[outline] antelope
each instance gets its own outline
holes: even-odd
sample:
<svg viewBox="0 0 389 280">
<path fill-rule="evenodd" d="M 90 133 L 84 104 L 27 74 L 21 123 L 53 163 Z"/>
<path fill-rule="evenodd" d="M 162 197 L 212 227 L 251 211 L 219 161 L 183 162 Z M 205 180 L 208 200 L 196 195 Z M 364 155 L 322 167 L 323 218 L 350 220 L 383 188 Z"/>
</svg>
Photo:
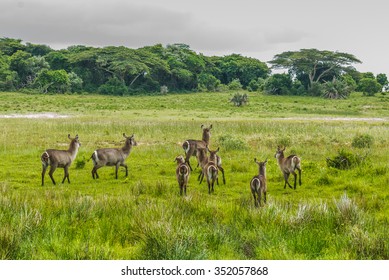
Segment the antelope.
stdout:
<svg viewBox="0 0 389 280">
<path fill-rule="evenodd" d="M 91 156 L 92 161 L 94 166 L 92 170 L 92 175 L 93 179 L 99 178 L 97 171 L 100 168 L 104 166 L 116 166 L 115 173 L 115 178 L 118 179 L 118 172 L 119 166 L 123 166 L 126 171 L 126 178 L 128 175 L 128 168 L 125 162 L 126 159 L 129 155 L 133 146 L 138 146 L 134 138 L 134 134 L 129 137 L 123 132 L 123 136 L 126 140 L 124 146 L 121 148 L 103 148 L 95 150 Z"/>
<path fill-rule="evenodd" d="M 209 143 L 211 134 L 210 131 L 212 128 L 212 124 L 208 127 L 203 126 L 205 125 L 201 125 L 203 132 L 202 136 L 202 140 L 186 140 L 182 145 L 183 150 L 184 148 L 185 154 L 185 161 L 188 165 L 191 171 L 193 170 L 190 164 L 190 157 L 192 156 L 196 156 L 197 147 L 198 148 L 205 148 Z"/>
<path fill-rule="evenodd" d="M 214 162 L 218 168 L 222 173 L 223 180 L 223 184 L 225 184 L 225 179 L 224 170 L 222 166 L 221 165 L 222 161 L 220 156 L 216 154 L 219 152 L 220 148 L 218 146 L 217 150 L 212 151 L 211 149 L 210 151 L 207 145 L 205 150 L 209 152 L 210 154 L 208 158 L 208 160 Z M 204 161 L 204 157 L 206 157 L 206 153 L 204 153 L 204 149 L 197 149 L 201 151 L 196 154 L 199 163 Z M 199 176 L 199 180 L 201 176 L 200 184 L 202 180 L 202 178 L 204 175 L 202 171 Z M 218 180 L 217 183 L 218 185 Z"/>
<path fill-rule="evenodd" d="M 218 155 L 216 154 L 219 152 L 220 148 L 218 146 L 217 150 L 213 151 L 209 150 L 207 145 L 207 147 L 206 147 L 209 153 L 210 153 L 209 160 L 214 162 L 218 168 L 222 173 L 223 180 L 223 184 L 227 183 L 226 182 L 225 179 L 224 170 L 221 165 L 222 163 L 221 157 Z"/>
<path fill-rule="evenodd" d="M 64 182 L 67 177 L 68 183 L 70 183 L 68 168 L 74 160 L 78 152 L 78 150 L 81 145 L 77 134 L 75 138 L 71 138 L 69 133 L 68 137 L 71 141 L 68 150 L 64 150 L 48 149 L 42 153 L 41 157 L 42 167 L 42 186 L 44 186 L 44 178 L 48 165 L 50 168 L 49 175 L 54 185 L 57 185 L 53 177 L 53 174 L 57 167 L 64 168 L 64 177 L 61 183 L 65 183 Z"/>
<path fill-rule="evenodd" d="M 176 175 L 177 180 L 179 185 L 180 190 L 180 194 L 181 196 L 184 192 L 184 195 L 186 195 L 186 191 L 189 179 L 190 174 L 190 170 L 188 166 L 185 162 L 184 156 L 180 155 L 176 157 L 175 160 L 177 162 Z"/>
<path fill-rule="evenodd" d="M 261 197 L 263 193 L 264 200 L 264 204 L 266 204 L 266 195 L 267 191 L 266 176 L 266 167 L 267 159 L 263 162 L 258 162 L 256 158 L 255 157 L 254 162 L 258 164 L 259 168 L 258 175 L 255 176 L 251 179 L 250 184 L 251 193 L 252 193 L 254 200 L 254 204 L 256 207 L 261 206 Z"/>
<path fill-rule="evenodd" d="M 215 162 L 211 161 L 210 160 L 206 154 L 206 149 L 197 149 L 197 159 L 201 159 L 200 164 L 202 171 L 199 176 L 199 180 L 201 176 L 200 185 L 202 181 L 204 176 L 206 176 L 208 187 L 209 194 L 214 191 L 214 185 L 215 181 L 216 181 L 218 185 L 218 168 Z"/>
<path fill-rule="evenodd" d="M 294 174 L 294 189 L 296 189 L 296 185 L 297 175 L 295 171 L 297 169 L 299 173 L 299 184 L 301 187 L 301 162 L 300 158 L 295 155 L 289 155 L 286 159 L 284 156 L 285 146 L 282 150 L 279 146 L 276 151 L 275 158 L 276 158 L 281 171 L 283 174 L 285 182 L 284 187 L 285 190 L 287 184 L 291 189 L 293 189 L 289 182 L 288 181 L 290 174 Z"/>
</svg>

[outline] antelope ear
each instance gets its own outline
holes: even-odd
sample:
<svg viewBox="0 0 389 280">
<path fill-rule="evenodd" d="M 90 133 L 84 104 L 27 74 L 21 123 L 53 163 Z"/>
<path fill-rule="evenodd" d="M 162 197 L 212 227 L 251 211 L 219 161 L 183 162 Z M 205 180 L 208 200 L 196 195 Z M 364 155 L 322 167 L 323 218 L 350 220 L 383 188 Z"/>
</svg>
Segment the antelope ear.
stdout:
<svg viewBox="0 0 389 280">
<path fill-rule="evenodd" d="M 123 137 L 126 138 L 128 138 L 125 133 L 123 133 Z"/>
<path fill-rule="evenodd" d="M 264 164 L 266 164 L 268 160 L 267 158 L 264 162 Z"/>
<path fill-rule="evenodd" d="M 79 138 L 78 134 L 76 134 L 75 139 L 78 139 Z"/>
<path fill-rule="evenodd" d="M 220 148 L 219 146 L 216 151 L 217 152 L 219 152 Z"/>
<path fill-rule="evenodd" d="M 133 135 L 129 138 L 134 138 L 134 134 L 131 134 Z"/>
<path fill-rule="evenodd" d="M 68 134 L 68 139 L 71 139 L 70 134 Z"/>
<path fill-rule="evenodd" d="M 284 147 L 281 151 L 283 151 L 281 152 L 285 151 L 286 147 Z"/>
<path fill-rule="evenodd" d="M 202 128 L 205 126 L 202 124 L 201 127 Z"/>
<path fill-rule="evenodd" d="M 258 163 L 257 162 L 257 158 L 254 158 L 254 162 Z"/>
<path fill-rule="evenodd" d="M 209 128 L 210 129 L 212 129 L 212 123 Z"/>
</svg>

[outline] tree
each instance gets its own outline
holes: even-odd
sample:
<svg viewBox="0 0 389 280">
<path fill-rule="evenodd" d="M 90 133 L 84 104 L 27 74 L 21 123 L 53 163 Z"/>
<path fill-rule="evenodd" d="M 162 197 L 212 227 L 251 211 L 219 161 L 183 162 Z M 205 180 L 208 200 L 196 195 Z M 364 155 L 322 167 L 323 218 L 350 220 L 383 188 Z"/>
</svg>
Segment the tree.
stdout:
<svg viewBox="0 0 389 280">
<path fill-rule="evenodd" d="M 19 50 L 25 50 L 25 46 L 21 43 L 23 41 L 19 39 L 14 39 L 3 37 L 4 38 L 0 38 L 0 51 L 4 53 L 6 55 L 10 56 L 12 55 Z"/>
<path fill-rule="evenodd" d="M 13 90 L 17 81 L 17 73 L 14 71 L 10 70 L 10 63 L 9 58 L 11 57 L 4 55 L 0 50 L 0 91 L 7 90 Z"/>
<path fill-rule="evenodd" d="M 276 95 L 289 94 L 291 88 L 293 83 L 289 74 L 275 74 L 271 76 L 265 81 L 264 88 L 265 92 L 267 93 Z"/>
<path fill-rule="evenodd" d="M 18 50 L 10 57 L 10 70 L 17 72 L 18 76 L 18 82 L 17 87 L 26 87 L 32 84 L 36 78 L 42 70 L 49 69 L 49 64 L 45 61 L 44 57 L 34 56 L 24 51 Z"/>
<path fill-rule="evenodd" d="M 316 49 L 302 49 L 299 51 L 289 51 L 276 55 L 273 60 L 269 62 L 272 66 L 273 69 L 287 69 L 291 75 L 298 79 L 309 88 L 316 82 L 323 82 L 332 80 L 334 77 L 338 77 L 342 74 L 354 69 L 351 65 L 354 63 L 362 63 L 355 56 L 347 53 L 335 52 L 325 50 L 321 51 Z"/>
<path fill-rule="evenodd" d="M 105 83 L 98 88 L 98 92 L 102 94 L 111 95 L 124 95 L 128 93 L 128 88 L 124 83 L 124 82 L 115 76 L 111 78 Z"/>
<path fill-rule="evenodd" d="M 385 90 L 387 90 L 389 85 L 389 82 L 387 77 L 386 74 L 381 73 L 377 75 L 376 79 L 379 84 L 381 84 L 382 88 Z"/>
<path fill-rule="evenodd" d="M 220 80 L 219 80 L 211 74 L 210 74 L 203 72 L 201 73 L 200 73 L 197 80 L 198 80 L 198 85 L 197 87 L 199 91 L 216 91 L 216 90 L 220 84 Z"/>
<path fill-rule="evenodd" d="M 376 93 L 381 92 L 382 88 L 382 85 L 378 83 L 376 79 L 368 78 L 362 78 L 359 83 L 358 88 L 359 91 L 363 92 L 364 95 L 368 96 L 372 96 Z"/>
<path fill-rule="evenodd" d="M 258 78 L 267 78 L 270 73 L 270 70 L 266 64 L 262 62 L 257 59 L 247 57 L 237 54 L 230 55 L 215 59 L 215 65 L 220 71 L 213 74 L 224 84 L 228 84 L 237 78 L 245 89 L 252 80 L 258 80 Z"/>
<path fill-rule="evenodd" d="M 34 56 L 44 56 L 52 51 L 53 51 L 50 47 L 46 45 L 38 44 L 26 43 L 25 51 L 30 53 Z"/>
<path fill-rule="evenodd" d="M 44 69 L 46 70 L 41 71 L 34 82 L 34 83 L 42 93 L 50 92 L 59 93 L 64 93 L 70 90 L 70 80 L 68 75 L 66 71 L 62 69 L 63 70 L 50 70 Z"/>
</svg>

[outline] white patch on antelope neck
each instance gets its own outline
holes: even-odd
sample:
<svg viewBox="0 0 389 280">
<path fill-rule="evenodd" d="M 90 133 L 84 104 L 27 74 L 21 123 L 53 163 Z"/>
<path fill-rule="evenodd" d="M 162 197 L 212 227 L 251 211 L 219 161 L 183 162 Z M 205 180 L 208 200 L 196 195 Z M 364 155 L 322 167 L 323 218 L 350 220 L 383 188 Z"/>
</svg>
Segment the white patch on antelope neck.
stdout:
<svg viewBox="0 0 389 280">
<path fill-rule="evenodd" d="M 53 119 L 66 118 L 70 117 L 66 115 L 62 115 L 55 113 L 45 112 L 47 113 L 39 113 L 21 114 L 16 114 L 4 115 L 0 115 L 0 118 L 16 118 L 35 119 Z"/>
</svg>

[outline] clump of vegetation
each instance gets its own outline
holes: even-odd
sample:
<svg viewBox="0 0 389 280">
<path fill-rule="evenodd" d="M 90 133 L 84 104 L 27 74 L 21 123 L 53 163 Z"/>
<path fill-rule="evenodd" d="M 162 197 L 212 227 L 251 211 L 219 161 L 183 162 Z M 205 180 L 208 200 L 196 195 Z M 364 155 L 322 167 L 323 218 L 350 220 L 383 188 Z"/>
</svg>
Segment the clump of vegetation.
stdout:
<svg viewBox="0 0 389 280">
<path fill-rule="evenodd" d="M 333 158 L 328 158 L 326 159 L 328 167 L 332 167 L 337 169 L 344 170 L 353 168 L 359 165 L 365 160 L 366 156 L 363 157 L 359 155 L 356 155 L 343 149 L 339 150 L 337 155 Z"/>
<path fill-rule="evenodd" d="M 237 79 L 233 79 L 228 85 L 229 90 L 240 90 L 244 87 L 243 86 L 240 81 L 240 80 L 236 78 Z"/>
<path fill-rule="evenodd" d="M 248 96 L 245 92 L 245 94 L 236 93 L 230 100 L 230 102 L 234 104 L 235 106 L 240 107 L 247 104 L 248 102 Z"/>
<path fill-rule="evenodd" d="M 82 159 L 80 158 L 76 160 L 75 164 L 75 168 L 78 169 L 83 169 L 85 167 L 86 161 L 85 157 L 83 155 Z"/>
<path fill-rule="evenodd" d="M 160 87 L 160 94 L 164 95 L 168 93 L 168 87 L 164 85 Z"/>
<path fill-rule="evenodd" d="M 243 150 L 247 149 L 247 147 L 246 143 L 241 140 L 242 139 L 235 138 L 230 135 L 222 135 L 224 136 L 220 136 L 218 140 L 223 149 L 228 151 L 229 150 Z"/>
<path fill-rule="evenodd" d="M 352 143 L 352 147 L 357 148 L 368 148 L 372 147 L 373 143 L 374 143 L 374 139 L 371 135 L 367 134 L 357 134 L 353 139 Z"/>
<path fill-rule="evenodd" d="M 332 81 L 328 81 L 323 84 L 323 96 L 324 98 L 333 99 L 344 99 L 348 97 L 351 93 L 353 89 L 352 87 L 347 84 L 347 82 L 339 80 L 334 78 Z"/>
</svg>

